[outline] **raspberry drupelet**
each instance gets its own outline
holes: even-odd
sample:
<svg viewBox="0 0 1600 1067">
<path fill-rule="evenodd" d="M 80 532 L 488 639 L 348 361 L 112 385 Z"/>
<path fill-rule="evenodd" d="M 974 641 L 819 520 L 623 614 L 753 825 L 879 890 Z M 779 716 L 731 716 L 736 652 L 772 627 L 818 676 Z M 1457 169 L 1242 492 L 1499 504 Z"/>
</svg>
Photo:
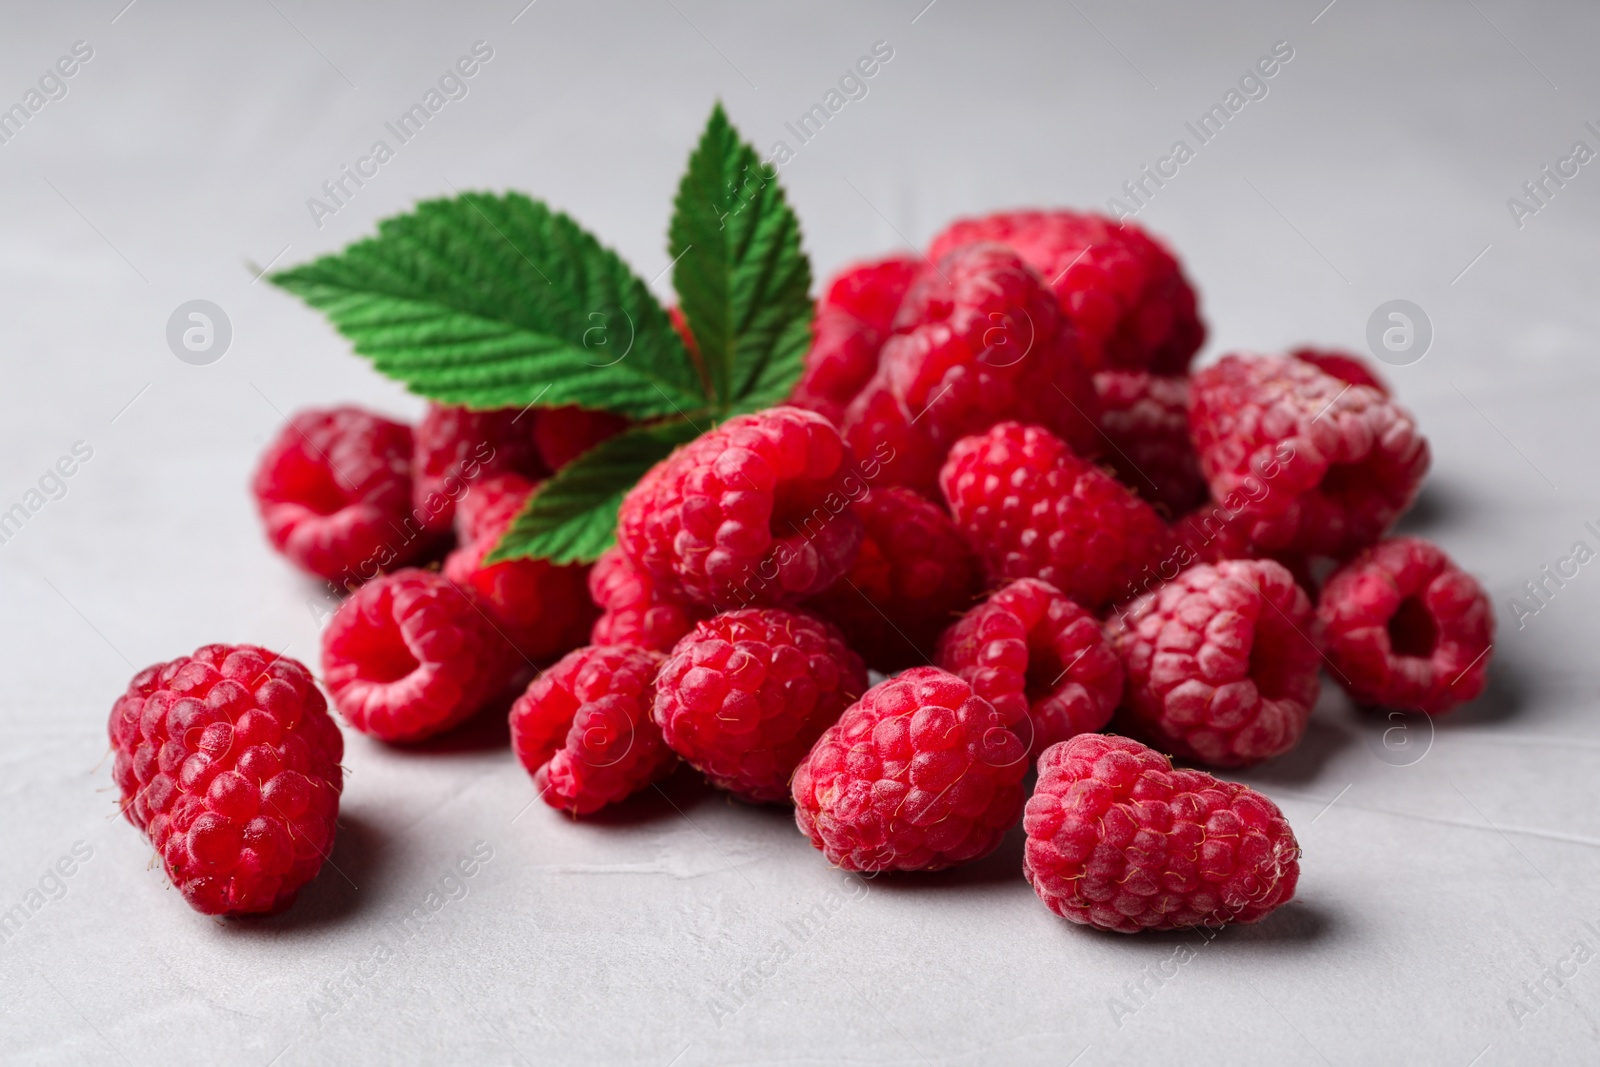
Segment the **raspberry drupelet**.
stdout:
<svg viewBox="0 0 1600 1067">
<path fill-rule="evenodd" d="M 937 665 L 970 683 L 977 695 L 989 700 L 1029 747 L 1030 758 L 1051 744 L 1105 727 L 1123 695 L 1124 667 L 1094 616 L 1044 581 L 1024 578 L 997 591 L 952 626 L 939 642 Z"/>
<path fill-rule="evenodd" d="M 1411 503 L 1430 462 L 1429 448 L 1410 415 L 1377 388 L 1346 381 L 1301 358 L 1228 356 L 1196 373 L 1191 380 L 1190 423 L 1192 436 L 1214 499 L 1237 502 L 1251 542 L 1259 552 L 1285 551 L 1347 558 L 1380 538 Z"/>
<path fill-rule="evenodd" d="M 980 435 L 963 439 L 952 448 L 940 475 L 940 486 L 954 518 L 980 556 L 992 584 L 1028 577 L 1041 578 L 1089 609 L 1096 612 L 1132 585 L 1142 571 L 1160 557 L 1167 540 L 1166 527 L 1151 506 L 1100 468 L 1076 456 L 1066 444 L 1042 428 L 1007 421 Z"/>
<path fill-rule="evenodd" d="M 874 489 L 851 507 L 862 519 L 865 533 L 859 553 L 850 571 L 807 605 L 840 628 L 851 648 L 860 653 L 868 666 L 886 673 L 931 662 L 939 635 L 977 597 L 981 580 L 979 562 L 962 534 L 942 508 L 906 487 L 892 486 Z"/>
<path fill-rule="evenodd" d="M 836 628 L 811 616 L 781 609 L 748 609 L 725 613 L 699 623 L 675 647 L 658 674 L 652 715 L 669 746 L 716 785 L 752 803 L 788 800 L 790 775 L 820 734 L 867 690 L 867 675 L 860 658 L 846 646 Z"/>
<path fill-rule="evenodd" d="M 734 418 L 683 447 L 651 469 L 625 497 L 619 510 L 617 540 L 627 557 L 671 595 L 719 608 L 792 604 L 822 591 L 852 565 L 862 536 L 861 522 L 847 504 L 866 490 L 834 425 L 817 413 L 784 406 Z"/>
<path fill-rule="evenodd" d="M 1092 369 L 1148 370 L 1163 375 L 1182 375 L 1205 339 L 1205 327 L 1198 317 L 1196 296 L 1173 255 L 1163 244 L 1132 222 L 1065 210 L 1019 210 L 955 222 L 933 240 L 928 255 L 936 261 L 954 248 L 981 242 L 997 242 L 1013 248 L 1046 280 L 1066 315 L 1081 336 L 1085 357 Z"/>
<path fill-rule="evenodd" d="M 632 646 L 587 646 L 571 652 L 534 680 L 509 711 L 513 750 L 550 806 L 578 815 L 590 814 L 667 776 L 677 763 L 677 757 L 666 745 L 650 714 L 655 676 L 663 658 L 660 653 Z"/>
<path fill-rule="evenodd" d="M 1359 702 L 1379 707 L 1441 714 L 1477 697 L 1485 689 L 1495 626 L 1494 612 L 1484 588 L 1435 545 L 1419 538 L 1399 537 L 1380 542 L 1335 573 L 1324 586 L 1317 612 L 1324 625 L 1327 654 L 1337 678 Z"/>
<path fill-rule="evenodd" d="M 1299 844 L 1281 811 L 1269 798 L 1241 784 L 1219 780 L 1201 770 L 1175 770 L 1166 756 L 1125 737 L 1085 734 L 1047 749 L 1039 761 L 1039 780 L 1026 808 L 1024 875 L 1051 911 L 1073 922 L 1122 933 L 1256 923 L 1293 898 L 1299 874 Z"/>
<path fill-rule="evenodd" d="M 1309 347 L 1301 347 L 1291 351 L 1290 355 L 1294 358 L 1311 364 L 1331 375 L 1351 384 L 1369 386 L 1386 396 L 1390 395 L 1391 390 L 1368 360 L 1344 351 Z"/>
<path fill-rule="evenodd" d="M 427 553 L 435 541 L 412 522 L 411 428 L 356 407 L 301 411 L 291 418 L 261 457 L 251 487 L 271 544 L 303 570 L 349 588 Z"/>
<path fill-rule="evenodd" d="M 1006 726 L 999 712 L 958 677 L 933 667 L 915 667 L 872 688 L 820 737 L 794 774 L 792 788 L 798 826 L 831 863 L 848 871 L 936 870 L 973 860 L 992 852 L 1019 815 L 1023 801 L 1022 781 L 1027 769 L 1026 745 Z"/>
<path fill-rule="evenodd" d="M 357 730 L 390 742 L 415 741 L 445 731 L 470 717 L 501 691 L 510 679 L 512 652 L 480 608 L 460 589 L 438 573 L 406 569 L 366 584 L 341 605 L 322 634 L 322 675 L 342 716 Z"/>
<path fill-rule="evenodd" d="M 894 332 L 882 348 L 877 373 L 847 408 L 841 428 L 858 457 L 878 456 L 885 466 L 882 484 L 904 484 L 932 494 L 945 454 L 958 438 L 983 431 L 1005 418 L 1044 425 L 1088 456 L 1101 446 L 1094 424 L 1095 394 L 1073 330 L 1043 280 L 1010 249 L 992 244 L 959 248 L 916 281 L 902 302 Z"/>
<path fill-rule="evenodd" d="M 140 671 L 110 712 L 109 733 L 115 757 L 113 772 L 125 817 L 148 837 L 172 882 L 195 910 L 212 915 L 268 914 L 289 907 L 299 889 L 314 877 L 332 849 L 342 781 L 343 739 L 306 667 L 255 646 L 207 645 L 187 656 Z"/>
<path fill-rule="evenodd" d="M 1318 625 L 1309 599 L 1285 567 L 1271 560 L 1236 560 L 1192 566 L 1157 590 L 1138 599 L 1108 623 L 1108 633 L 1127 671 L 1124 710 L 1135 730 L 1164 751 L 1216 767 L 1246 766 L 1288 751 L 1301 738 L 1319 690 Z"/>
</svg>

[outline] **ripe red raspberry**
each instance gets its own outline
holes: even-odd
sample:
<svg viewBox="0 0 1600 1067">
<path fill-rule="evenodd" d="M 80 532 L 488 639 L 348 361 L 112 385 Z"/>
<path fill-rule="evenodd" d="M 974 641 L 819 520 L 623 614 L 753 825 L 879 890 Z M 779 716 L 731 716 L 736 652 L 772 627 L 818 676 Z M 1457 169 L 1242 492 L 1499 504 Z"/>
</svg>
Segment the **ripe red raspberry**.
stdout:
<svg viewBox="0 0 1600 1067">
<path fill-rule="evenodd" d="M 1327 654 L 1337 677 L 1357 701 L 1381 707 L 1440 714 L 1477 697 L 1485 688 L 1495 626 L 1493 609 L 1483 587 L 1434 544 L 1417 538 L 1401 537 L 1382 541 L 1333 574 L 1324 588 L 1317 609 L 1324 626 Z"/>
<path fill-rule="evenodd" d="M 537 452 L 543 467 L 553 472 L 560 470 L 573 460 L 597 445 L 625 430 L 629 425 L 629 420 L 622 416 L 603 411 L 595 411 L 573 406 L 539 410 L 533 424 L 533 436 Z"/>
<path fill-rule="evenodd" d="M 778 407 L 734 418 L 683 447 L 651 469 L 625 497 L 619 511 L 617 541 L 632 562 L 674 595 L 720 607 L 796 602 L 821 591 L 847 571 L 855 557 L 862 534 L 860 521 L 846 505 L 864 491 L 837 430 L 822 415 L 792 407 Z"/>
<path fill-rule="evenodd" d="M 1101 445 L 1094 423 L 1095 393 L 1079 350 L 1077 337 L 1042 280 L 1013 251 L 994 244 L 958 248 L 912 286 L 901 306 L 895 332 L 883 346 L 876 375 L 848 407 L 841 428 L 859 458 L 874 457 L 885 465 L 883 484 L 903 484 L 931 492 L 948 449 L 959 437 L 980 432 L 1007 418 L 1044 425 L 1087 456 Z"/>
<path fill-rule="evenodd" d="M 927 268 L 927 262 L 918 256 L 899 255 L 849 266 L 835 276 L 817 307 L 811 347 L 807 353 L 804 372 L 793 390 L 791 404 L 821 413 L 838 425 L 846 407 L 877 371 L 879 352 L 890 331 L 903 297 L 918 274 Z"/>
<path fill-rule="evenodd" d="M 602 613 L 592 626 L 590 643 L 597 645 L 631 645 L 666 653 L 693 628 L 695 623 L 706 616 L 708 610 L 663 593 L 657 583 L 631 563 L 619 548 L 614 547 L 603 553 L 590 570 L 588 581 L 589 594 Z"/>
<path fill-rule="evenodd" d="M 1310 363 L 1327 373 L 1348 383 L 1369 386 L 1386 396 L 1391 395 L 1391 390 L 1368 361 L 1352 354 L 1336 350 L 1303 347 L 1293 350 L 1290 354 L 1293 358 Z"/>
<path fill-rule="evenodd" d="M 869 666 L 886 673 L 930 662 L 940 633 L 973 601 L 980 589 L 980 565 L 970 546 L 943 509 L 910 489 L 893 486 L 873 490 L 851 507 L 862 520 L 866 534 L 851 570 L 807 605 L 840 628 L 851 648 L 860 653 Z"/>
<path fill-rule="evenodd" d="M 940 641 L 936 663 L 969 683 L 977 695 L 989 701 L 1029 747 L 1029 756 L 1037 756 L 1044 748 L 1078 734 L 1101 730 L 1110 720 L 1123 694 L 1124 667 L 1094 616 L 1044 581 L 1024 578 L 1001 589 L 951 627 Z"/>
<path fill-rule="evenodd" d="M 546 560 L 529 558 L 508 560 L 487 565 L 483 563 L 536 487 L 515 474 L 483 477 L 460 502 L 457 516 L 462 544 L 445 559 L 443 577 L 474 597 L 502 638 L 530 663 L 543 663 L 584 643 L 596 615 L 587 590 L 588 569 L 581 565 L 556 565 Z"/>
<path fill-rule="evenodd" d="M 868 690 L 818 741 L 796 770 L 792 784 L 798 826 L 832 864 L 850 871 L 935 870 L 976 859 L 992 851 L 1017 819 L 1023 802 L 1022 779 L 1028 767 L 1024 743 L 1006 726 L 999 712 L 958 677 L 933 667 L 915 667 Z"/>
<path fill-rule="evenodd" d="M 321 636 L 323 678 L 341 715 L 356 729 L 387 741 L 413 741 L 450 729 L 482 708 L 508 682 L 510 651 L 487 617 L 461 590 L 437 573 L 406 568 L 361 587 L 334 614 Z"/>
<path fill-rule="evenodd" d="M 1166 528 L 1151 506 L 1097 467 L 1075 455 L 1062 441 L 1040 427 L 1006 422 L 981 435 L 965 438 L 952 448 L 940 476 L 940 485 L 956 522 L 982 558 L 992 583 L 1027 577 L 1039 577 L 1089 609 L 1097 611 L 1132 582 L 1146 565 L 1160 557 L 1166 542 Z"/>
<path fill-rule="evenodd" d="M 867 690 L 867 675 L 860 658 L 846 646 L 839 632 L 826 622 L 801 613 L 769 608 L 728 612 L 698 623 L 674 648 L 658 674 L 652 715 L 669 746 L 717 786 L 753 803 L 774 802 L 788 798 L 790 776 L 820 734 Z"/>
<path fill-rule="evenodd" d="M 1026 808 L 1024 874 L 1051 911 L 1073 922 L 1122 933 L 1256 923 L 1292 898 L 1298 881 L 1300 848 L 1287 821 L 1271 799 L 1241 784 L 1220 780 L 1200 770 L 1175 770 L 1167 757 L 1128 738 L 1087 734 L 1049 748 L 1039 760 L 1040 777 Z"/>
<path fill-rule="evenodd" d="M 1099 427 L 1109 444 L 1102 457 L 1111 466 L 1122 482 L 1168 517 L 1182 516 L 1207 500 L 1209 494 L 1189 432 L 1188 409 L 1189 388 L 1187 378 L 1161 376 L 1142 371 L 1098 371 L 1093 377 L 1099 409 Z"/>
<path fill-rule="evenodd" d="M 453 523 L 457 503 L 474 481 L 491 474 L 515 473 L 536 481 L 547 473 L 534 438 L 538 415 L 531 409 L 510 408 L 480 411 L 431 403 L 415 431 L 413 500 L 415 513 L 430 531 L 447 532 Z"/>
<path fill-rule="evenodd" d="M 1191 433 L 1214 498 L 1244 515 L 1251 542 L 1260 549 L 1348 557 L 1378 539 L 1410 504 L 1429 465 L 1429 449 L 1410 414 L 1372 387 L 1348 383 L 1299 358 L 1230 356 L 1197 372 L 1191 380 Z"/>
<path fill-rule="evenodd" d="M 297 565 L 314 574 L 350 587 L 428 552 L 434 542 L 411 522 L 411 473 L 412 432 L 409 427 L 352 406 L 297 412 L 262 455 L 251 486 L 271 544 Z"/>
<path fill-rule="evenodd" d="M 628 646 L 587 646 L 571 652 L 534 680 L 510 710 L 513 749 L 550 806 L 579 815 L 590 814 L 667 776 L 677 763 L 677 757 L 666 745 L 650 716 L 654 678 L 663 658 L 659 652 Z"/>
<path fill-rule="evenodd" d="M 1182 374 L 1205 339 L 1205 327 L 1197 315 L 1196 296 L 1173 255 L 1158 241 L 1135 224 L 1097 215 L 1060 210 L 1008 212 L 956 222 L 933 240 L 929 254 L 935 261 L 957 246 L 996 241 L 1014 248 L 1047 282 L 1083 340 L 1084 352 L 1091 368 L 1149 370 L 1159 374 Z"/>
<path fill-rule="evenodd" d="M 1153 593 L 1141 597 L 1107 625 L 1109 636 L 1123 661 L 1127 677 L 1124 708 L 1136 729 L 1164 751 L 1216 767 L 1245 766 L 1289 751 L 1301 738 L 1318 693 L 1320 656 L 1315 642 L 1318 629 L 1310 601 L 1283 566 L 1270 560 L 1235 560 L 1193 566 Z"/>
<path fill-rule="evenodd" d="M 342 782 L 343 739 L 327 712 L 325 699 L 302 664 L 257 647 L 217 645 L 137 673 L 111 711 L 108 727 L 115 758 L 113 772 L 125 817 L 145 834 L 162 859 L 167 875 L 192 907 L 207 915 L 274 913 L 290 906 L 300 888 L 314 877 L 332 848 Z"/>
</svg>

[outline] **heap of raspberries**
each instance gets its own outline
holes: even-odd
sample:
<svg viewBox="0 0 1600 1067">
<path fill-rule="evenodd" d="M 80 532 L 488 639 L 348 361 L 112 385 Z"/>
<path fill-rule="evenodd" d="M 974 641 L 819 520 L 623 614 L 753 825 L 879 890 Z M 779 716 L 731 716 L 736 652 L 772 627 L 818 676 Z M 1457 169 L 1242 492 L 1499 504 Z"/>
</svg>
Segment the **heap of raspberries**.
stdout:
<svg viewBox="0 0 1600 1067">
<path fill-rule="evenodd" d="M 299 413 L 264 454 L 252 486 L 272 546 L 345 597 L 322 634 L 321 679 L 345 724 L 386 744 L 414 745 L 484 714 L 509 715 L 512 747 L 547 805 L 582 818 L 679 774 L 697 773 L 746 804 L 792 804 L 798 827 L 831 864 L 852 872 L 931 871 L 988 856 L 1021 821 L 1026 878 L 1053 913 L 1114 932 L 1258 922 L 1294 896 L 1301 850 L 1280 809 L 1261 793 L 1206 773 L 1282 757 L 1301 740 L 1326 673 L 1359 705 L 1437 716 L 1477 697 L 1486 686 L 1495 619 L 1482 586 L 1433 543 L 1389 532 L 1415 498 L 1431 457 L 1414 419 L 1370 365 L 1350 353 L 1306 347 L 1280 356 L 1231 354 L 1189 370 L 1206 334 L 1193 289 L 1167 247 L 1135 225 L 1068 211 L 1020 211 L 955 222 L 927 250 L 847 267 L 824 289 L 805 366 L 787 404 L 728 419 L 659 462 L 620 501 L 615 545 L 590 565 L 489 557 L 515 516 L 565 464 L 626 427 L 619 417 L 576 409 L 476 411 L 433 405 L 415 427 L 350 407 Z M 332 850 L 343 743 L 309 671 L 254 646 L 211 646 L 137 675 L 110 718 L 123 811 L 149 836 L 174 883 L 200 911 L 233 915 L 283 908 Z"/>
</svg>

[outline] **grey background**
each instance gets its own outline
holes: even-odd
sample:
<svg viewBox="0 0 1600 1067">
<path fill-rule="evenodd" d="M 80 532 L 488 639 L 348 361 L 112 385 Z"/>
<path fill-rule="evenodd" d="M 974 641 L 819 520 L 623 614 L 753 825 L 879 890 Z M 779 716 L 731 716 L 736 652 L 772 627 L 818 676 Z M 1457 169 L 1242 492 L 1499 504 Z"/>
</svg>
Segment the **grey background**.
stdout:
<svg viewBox="0 0 1600 1067">
<path fill-rule="evenodd" d="M 1600 1054 L 1600 962 L 1564 963 L 1579 939 L 1600 954 L 1600 820 L 1594 641 L 1600 565 L 1585 566 L 1519 629 L 1510 599 L 1600 520 L 1595 447 L 1599 163 L 1588 166 L 1520 229 L 1505 202 L 1600 120 L 1599 9 L 1575 3 L 1137 3 L 756 5 L 684 0 L 638 3 L 346 4 L 103 0 L 7 6 L 0 35 L 0 102 L 11 103 L 79 39 L 95 56 L 0 154 L 0 511 L 18 501 L 79 440 L 94 454 L 0 551 L 0 910 L 19 902 L 79 840 L 94 853 L 0 950 L 0 1059 L 36 1063 L 591 1062 L 642 1064 L 825 1063 L 966 1064 L 1593 1063 Z M 524 189 L 574 214 L 650 278 L 662 272 L 669 201 L 688 150 L 716 96 L 763 151 L 879 39 L 895 57 L 782 172 L 818 273 L 928 237 L 955 215 L 1021 204 L 1102 206 L 1281 39 L 1295 58 L 1138 216 L 1174 244 L 1199 287 L 1212 335 L 1204 355 L 1314 341 L 1360 349 L 1371 310 L 1396 297 L 1424 307 L 1436 334 L 1426 359 L 1388 374 L 1434 443 L 1435 468 L 1409 528 L 1437 539 L 1489 587 L 1502 621 L 1491 693 L 1398 750 L 1329 686 L 1299 750 L 1243 776 L 1283 805 L 1305 849 L 1300 897 L 1268 922 L 1221 935 L 1103 936 L 1054 919 L 1021 880 L 1017 837 L 993 858 L 947 875 L 862 882 L 831 871 L 780 812 L 737 807 L 681 778 L 617 815 L 579 825 L 544 807 L 507 750 L 394 751 L 352 734 L 336 861 L 282 918 L 226 925 L 193 914 L 167 886 L 136 831 L 114 817 L 104 715 L 135 669 L 211 641 L 255 641 L 315 663 L 321 593 L 265 547 L 244 485 L 256 455 L 288 411 L 350 399 L 413 418 L 421 404 L 369 370 L 316 315 L 254 277 L 245 263 L 296 263 L 370 232 L 376 220 L 453 189 Z M 495 49 L 464 100 L 451 103 L 321 230 L 304 204 L 480 38 Z M 168 315 L 190 299 L 214 300 L 232 319 L 232 348 L 208 367 L 180 363 L 164 340 Z M 473 878 L 441 883 L 479 840 L 494 852 Z M 440 884 L 460 898 L 426 911 Z"/>
</svg>

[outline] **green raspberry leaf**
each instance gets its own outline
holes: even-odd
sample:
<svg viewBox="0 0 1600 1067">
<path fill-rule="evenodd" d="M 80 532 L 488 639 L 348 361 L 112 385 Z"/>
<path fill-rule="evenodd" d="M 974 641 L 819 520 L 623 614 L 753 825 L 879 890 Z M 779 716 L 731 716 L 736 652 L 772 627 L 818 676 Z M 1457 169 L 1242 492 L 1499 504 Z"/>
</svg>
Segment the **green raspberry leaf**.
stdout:
<svg viewBox="0 0 1600 1067">
<path fill-rule="evenodd" d="M 801 372 L 811 335 L 810 264 L 801 248 L 799 222 L 777 182 L 776 170 L 762 162 L 752 147 L 741 139 L 717 103 L 678 189 L 669 234 L 669 251 L 674 259 L 674 283 L 681 307 L 697 343 L 717 408 L 729 413 L 754 410 L 784 401 Z"/>
<path fill-rule="evenodd" d="M 477 408 L 578 405 L 644 419 L 704 411 L 709 403 L 698 370 L 660 304 L 621 259 L 569 217 L 523 195 L 472 194 L 420 203 L 413 212 L 382 221 L 375 237 L 356 242 L 343 251 L 270 275 L 272 281 L 320 310 L 377 369 L 426 398 Z"/>
<path fill-rule="evenodd" d="M 593 447 L 542 484 L 487 557 L 485 563 L 529 557 L 546 558 L 557 564 L 593 561 L 613 544 L 621 499 L 653 465 L 666 457 L 678 446 L 698 437 L 700 431 L 686 419 L 632 428 Z"/>
</svg>

